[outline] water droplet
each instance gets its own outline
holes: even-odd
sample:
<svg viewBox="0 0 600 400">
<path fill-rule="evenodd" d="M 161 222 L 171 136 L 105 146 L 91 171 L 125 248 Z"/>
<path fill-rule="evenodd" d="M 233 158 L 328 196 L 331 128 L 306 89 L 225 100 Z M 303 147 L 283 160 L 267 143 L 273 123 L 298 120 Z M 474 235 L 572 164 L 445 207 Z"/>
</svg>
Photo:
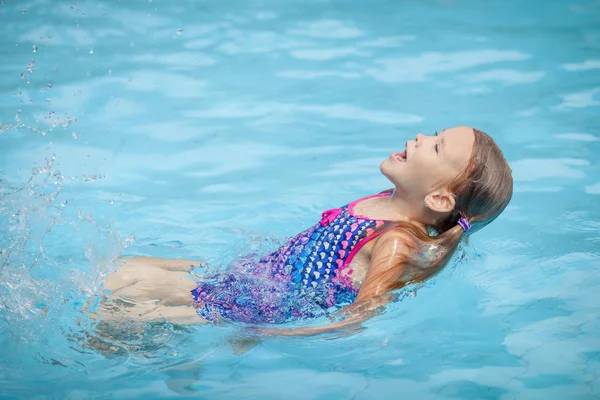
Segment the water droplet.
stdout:
<svg viewBox="0 0 600 400">
<path fill-rule="evenodd" d="M 89 51 L 90 54 L 93 54 L 94 52 L 93 48 L 92 50 L 91 48 Z"/>
<path fill-rule="evenodd" d="M 37 51 L 37 46 L 35 45 L 32 46 L 32 50 L 35 54 Z"/>
<path fill-rule="evenodd" d="M 30 72 L 30 73 L 34 71 L 33 70 L 35 66 L 35 61 L 33 60 L 31 60 L 26 68 L 26 70 Z"/>
<path fill-rule="evenodd" d="M 27 13 L 27 11 L 25 10 L 21 10 L 21 14 L 23 14 L 23 15 Z"/>
<path fill-rule="evenodd" d="M 21 79 L 25 79 L 26 77 L 24 73 L 21 74 Z"/>
<path fill-rule="evenodd" d="M 51 83 L 47 83 L 47 87 L 50 88 L 54 87 L 53 86 L 53 84 Z"/>
<path fill-rule="evenodd" d="M 109 203 L 112 204 L 116 203 L 115 202 L 114 199 L 110 198 L 112 199 L 109 199 Z"/>
<path fill-rule="evenodd" d="M 40 92 L 44 92 L 44 88 L 42 88 L 41 87 Z"/>
<path fill-rule="evenodd" d="M 182 27 L 181 29 L 180 27 L 177 31 L 177 35 L 180 35 L 183 31 Z"/>
<path fill-rule="evenodd" d="M 69 203 L 68 202 L 67 200 L 62 200 L 60 204 L 64 207 L 65 206 Z"/>
</svg>

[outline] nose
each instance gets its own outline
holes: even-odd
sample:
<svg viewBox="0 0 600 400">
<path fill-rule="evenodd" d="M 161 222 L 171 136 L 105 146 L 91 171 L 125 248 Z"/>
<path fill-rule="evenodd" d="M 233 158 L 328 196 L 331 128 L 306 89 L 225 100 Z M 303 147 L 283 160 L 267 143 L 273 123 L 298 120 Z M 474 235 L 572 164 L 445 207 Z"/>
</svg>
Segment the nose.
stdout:
<svg viewBox="0 0 600 400">
<path fill-rule="evenodd" d="M 418 133 L 415 139 L 415 145 L 416 147 L 420 146 L 420 145 L 425 137 L 425 135 L 421 133 Z"/>
</svg>

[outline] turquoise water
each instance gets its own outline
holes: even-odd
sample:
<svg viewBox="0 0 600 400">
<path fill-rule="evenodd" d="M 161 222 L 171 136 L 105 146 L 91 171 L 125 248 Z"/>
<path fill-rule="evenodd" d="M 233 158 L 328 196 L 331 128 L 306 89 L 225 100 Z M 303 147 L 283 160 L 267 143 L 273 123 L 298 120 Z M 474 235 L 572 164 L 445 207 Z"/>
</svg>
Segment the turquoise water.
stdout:
<svg viewBox="0 0 600 400">
<path fill-rule="evenodd" d="M 488 1 L 460 0 L 398 1 L 252 0 L 240 1 L 0 1 L 0 398 L 177 398 L 186 394 L 205 399 L 388 399 L 592 399 L 600 397 L 600 207 L 600 4 L 596 1 Z M 380 161 L 418 132 L 428 132 L 466 123 L 491 133 L 503 149 L 514 171 L 515 195 L 504 215 L 465 245 L 466 258 L 350 336 L 290 340 L 270 339 L 239 356 L 229 343 L 241 334 L 235 328 L 152 326 L 151 334 L 112 343 L 119 351 L 108 357 L 81 345 L 94 325 L 80 310 L 83 305 L 100 294 L 107 267 L 119 254 L 203 259 L 218 267 L 249 251 L 263 251 L 319 220 L 320 212 L 390 186 L 377 170 Z"/>
</svg>

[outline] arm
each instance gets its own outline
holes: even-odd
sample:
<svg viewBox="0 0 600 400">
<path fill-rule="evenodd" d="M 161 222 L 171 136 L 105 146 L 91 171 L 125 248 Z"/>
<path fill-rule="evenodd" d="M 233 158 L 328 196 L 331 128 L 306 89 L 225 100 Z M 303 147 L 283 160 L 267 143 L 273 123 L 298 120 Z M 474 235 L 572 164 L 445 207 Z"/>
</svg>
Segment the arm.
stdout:
<svg viewBox="0 0 600 400">
<path fill-rule="evenodd" d="M 356 326 L 374 316 L 379 308 L 385 305 L 394 297 L 388 293 L 394 282 L 401 282 L 404 271 L 404 261 L 407 257 L 409 250 L 406 236 L 393 230 L 385 233 L 378 237 L 372 252 L 369 269 L 354 303 L 343 308 L 339 311 L 347 317 L 341 321 L 321 326 L 294 328 L 270 328 L 260 329 L 262 333 L 278 336 L 312 336 L 325 333 L 335 332 Z"/>
</svg>

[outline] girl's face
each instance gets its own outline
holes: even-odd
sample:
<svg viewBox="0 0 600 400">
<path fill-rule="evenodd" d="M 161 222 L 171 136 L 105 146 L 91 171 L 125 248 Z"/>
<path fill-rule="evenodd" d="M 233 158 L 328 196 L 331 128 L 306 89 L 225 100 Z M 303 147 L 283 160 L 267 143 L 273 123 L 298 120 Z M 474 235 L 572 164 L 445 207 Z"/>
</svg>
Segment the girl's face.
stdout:
<svg viewBox="0 0 600 400">
<path fill-rule="evenodd" d="M 419 133 L 415 139 L 407 142 L 403 151 L 393 153 L 381 163 L 380 170 L 395 186 L 398 190 L 410 193 L 411 197 L 416 196 L 423 199 L 433 191 L 443 189 L 466 168 L 472 152 L 474 141 L 474 132 L 472 128 L 463 126 L 443 130 L 439 135 L 427 136 Z"/>
</svg>

